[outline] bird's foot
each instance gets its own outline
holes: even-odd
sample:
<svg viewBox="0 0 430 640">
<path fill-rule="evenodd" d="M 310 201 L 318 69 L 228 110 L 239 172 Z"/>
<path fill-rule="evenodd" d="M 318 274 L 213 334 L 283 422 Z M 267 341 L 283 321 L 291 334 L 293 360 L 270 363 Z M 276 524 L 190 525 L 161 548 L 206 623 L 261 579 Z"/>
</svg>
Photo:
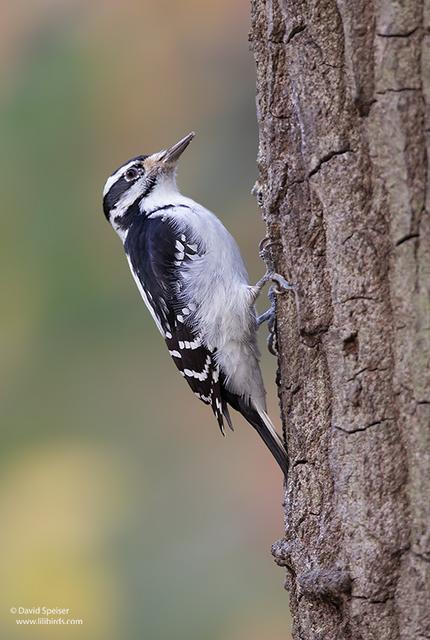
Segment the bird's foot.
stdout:
<svg viewBox="0 0 430 640">
<path fill-rule="evenodd" d="M 297 300 L 298 292 L 296 285 L 290 283 L 281 275 L 275 272 L 273 266 L 273 259 L 271 249 L 273 246 L 282 244 L 279 240 L 272 240 L 265 236 L 259 245 L 259 253 L 260 257 L 266 264 L 268 268 L 265 274 L 256 284 L 252 289 L 255 302 L 266 283 L 271 282 L 276 284 L 270 288 L 268 296 L 271 303 L 271 307 L 257 318 L 257 327 L 261 326 L 264 322 L 268 322 L 269 335 L 267 341 L 269 352 L 277 356 L 276 321 L 276 301 L 277 295 L 285 293 L 287 291 L 293 291 L 296 301 L 296 305 L 298 304 Z"/>
<path fill-rule="evenodd" d="M 262 314 L 257 317 L 257 326 L 260 327 L 263 323 L 267 322 L 269 323 L 273 321 L 274 313 L 275 315 L 275 310 L 273 306 L 272 306 Z"/>
<path fill-rule="evenodd" d="M 276 294 L 281 294 L 288 290 L 296 291 L 296 286 L 290 283 L 281 275 L 270 270 L 268 270 L 260 280 L 256 284 L 253 288 L 254 294 L 254 300 L 257 298 L 265 284 L 270 281 L 275 282 L 277 286 L 272 288 Z"/>
<path fill-rule="evenodd" d="M 268 266 L 273 264 L 273 259 L 271 250 L 272 246 L 281 245 L 281 242 L 278 240 L 272 240 L 266 236 L 260 241 L 259 246 L 259 255 L 262 261 Z"/>
<path fill-rule="evenodd" d="M 265 322 L 267 322 L 269 334 L 268 333 L 267 343 L 268 349 L 271 354 L 276 356 L 278 355 L 277 348 L 276 323 L 276 297 L 274 287 L 271 287 L 269 291 L 268 297 L 271 302 L 270 308 L 264 312 L 264 313 L 257 317 L 257 326 L 259 327 Z"/>
<path fill-rule="evenodd" d="M 274 271 L 272 254 L 271 250 L 272 246 L 281 245 L 281 240 L 273 240 L 266 236 L 266 237 L 261 240 L 259 246 L 259 256 L 267 264 L 267 269 L 265 274 L 256 284 L 254 288 L 257 297 L 265 284 L 270 281 L 275 282 L 278 286 L 275 290 L 276 293 L 281 293 L 285 290 L 294 290 L 295 286 L 291 284 L 282 276 Z"/>
<path fill-rule="evenodd" d="M 296 291 L 296 285 L 293 284 L 287 281 L 284 277 L 277 273 L 268 273 L 268 279 L 276 283 L 278 286 L 272 288 L 276 294 L 281 294 L 288 290 L 292 291 Z"/>
</svg>

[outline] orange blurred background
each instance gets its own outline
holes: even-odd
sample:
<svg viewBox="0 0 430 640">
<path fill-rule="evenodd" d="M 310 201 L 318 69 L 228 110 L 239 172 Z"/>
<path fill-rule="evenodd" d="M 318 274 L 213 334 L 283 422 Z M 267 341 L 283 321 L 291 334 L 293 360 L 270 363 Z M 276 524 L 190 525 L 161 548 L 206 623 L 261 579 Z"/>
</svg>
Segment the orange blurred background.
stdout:
<svg viewBox="0 0 430 640">
<path fill-rule="evenodd" d="M 253 60 L 248 48 L 249 12 L 248 2 L 146 1 L 21 0 L 3 5 L 0 29 L 0 159 L 2 182 L 1 276 L 3 292 L 1 350 L 4 376 L 1 388 L 3 438 L 0 495 L 1 544 L 0 637 L 5 640 L 54 638 L 103 639 L 272 640 L 290 637 L 284 577 L 270 555 L 270 544 L 282 535 L 282 480 L 279 470 L 251 428 L 235 415 L 236 432 L 223 439 L 208 408 L 196 400 L 176 371 L 132 281 L 119 240 L 103 218 L 100 194 L 107 175 L 128 157 L 164 148 L 192 129 L 199 133 L 182 159 L 178 181 L 184 192 L 216 212 L 237 238 L 254 281 L 265 269 L 258 257 L 258 243 L 265 231 L 251 191 L 256 175 L 257 136 Z M 19 626 L 11 607 L 69 607 L 70 618 L 83 619 L 82 626 Z M 272 417 L 279 424 L 274 376 L 275 362 L 265 349 L 265 328 L 262 332 L 263 365 Z"/>
</svg>

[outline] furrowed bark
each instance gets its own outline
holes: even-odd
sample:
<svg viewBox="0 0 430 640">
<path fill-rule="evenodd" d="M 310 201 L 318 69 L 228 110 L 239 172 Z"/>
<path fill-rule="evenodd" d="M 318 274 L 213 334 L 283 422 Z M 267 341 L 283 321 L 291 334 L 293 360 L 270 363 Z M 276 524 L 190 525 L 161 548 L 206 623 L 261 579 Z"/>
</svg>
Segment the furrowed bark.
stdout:
<svg viewBox="0 0 430 640">
<path fill-rule="evenodd" d="M 290 470 L 285 497 L 286 537 L 274 545 L 275 559 L 286 568 L 295 639 L 419 640 L 430 637 L 430 234 L 428 156 L 430 125 L 430 3 L 419 0 L 252 0 L 252 43 L 257 69 L 257 112 L 260 131 L 258 197 L 267 226 L 274 268 L 299 286 L 299 306 L 288 293 L 278 297 L 277 323 L 279 399 L 290 460 Z"/>
</svg>

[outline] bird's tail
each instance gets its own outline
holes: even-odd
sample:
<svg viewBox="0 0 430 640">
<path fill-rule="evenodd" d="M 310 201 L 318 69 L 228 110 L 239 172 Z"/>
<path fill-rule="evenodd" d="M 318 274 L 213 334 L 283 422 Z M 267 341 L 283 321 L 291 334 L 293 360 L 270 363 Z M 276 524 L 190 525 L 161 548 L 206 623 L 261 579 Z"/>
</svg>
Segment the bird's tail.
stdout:
<svg viewBox="0 0 430 640">
<path fill-rule="evenodd" d="M 225 384 L 223 387 L 223 399 L 236 410 L 241 413 L 246 420 L 253 426 L 264 442 L 274 457 L 286 478 L 288 473 L 288 457 L 286 449 L 280 437 L 265 410 L 254 405 L 251 401 L 237 395 L 228 390 Z"/>
<path fill-rule="evenodd" d="M 267 413 L 250 407 L 248 411 L 244 414 L 249 423 L 254 427 L 274 457 L 286 478 L 288 473 L 288 456 L 284 445 L 279 435 L 275 429 Z"/>
</svg>

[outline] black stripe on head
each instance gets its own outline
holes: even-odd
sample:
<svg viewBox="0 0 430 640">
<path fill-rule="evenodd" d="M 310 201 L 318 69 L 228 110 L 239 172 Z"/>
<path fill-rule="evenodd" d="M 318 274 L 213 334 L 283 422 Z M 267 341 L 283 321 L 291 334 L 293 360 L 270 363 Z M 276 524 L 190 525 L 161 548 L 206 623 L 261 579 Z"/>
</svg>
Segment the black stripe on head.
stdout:
<svg viewBox="0 0 430 640">
<path fill-rule="evenodd" d="M 141 214 L 140 208 L 140 204 L 141 200 L 147 197 L 151 192 L 155 186 L 156 182 L 156 175 L 148 179 L 145 191 L 141 194 L 138 197 L 127 209 L 126 213 L 114 217 L 114 221 L 117 226 L 122 229 L 125 230 L 129 228 L 137 216 Z"/>
<path fill-rule="evenodd" d="M 131 225 L 136 217 L 136 216 L 141 215 L 146 216 L 146 213 L 140 210 L 140 202 L 150 194 L 154 188 L 157 182 L 157 176 L 155 175 L 148 178 L 146 184 L 146 188 L 127 209 L 125 213 L 115 216 L 114 219 L 115 224 L 120 228 L 124 230 L 128 229 Z"/>
<path fill-rule="evenodd" d="M 140 195 L 139 198 L 133 202 L 133 204 L 129 206 L 126 212 L 122 215 L 118 215 L 114 217 L 114 222 L 120 229 L 125 230 L 129 228 L 140 212 L 139 204 L 141 197 Z"/>
<path fill-rule="evenodd" d="M 121 171 L 122 168 L 135 161 L 137 164 L 141 164 L 149 155 L 141 155 L 128 160 L 115 170 L 111 175 L 112 176 L 118 173 L 119 175 L 118 179 L 114 182 L 107 193 L 103 196 L 103 209 L 106 219 L 110 222 L 110 214 L 124 194 L 134 183 L 130 181 L 127 181 Z"/>
</svg>

